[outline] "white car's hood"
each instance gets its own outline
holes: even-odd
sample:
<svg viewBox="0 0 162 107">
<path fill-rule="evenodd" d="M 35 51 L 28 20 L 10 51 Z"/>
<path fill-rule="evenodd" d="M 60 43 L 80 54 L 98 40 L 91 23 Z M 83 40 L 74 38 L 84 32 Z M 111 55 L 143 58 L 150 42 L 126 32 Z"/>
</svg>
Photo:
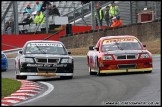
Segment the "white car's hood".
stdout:
<svg viewBox="0 0 162 107">
<path fill-rule="evenodd" d="M 61 55 L 47 54 L 27 54 L 24 56 L 29 57 L 42 58 L 57 58 L 61 57 L 61 58 L 65 57 L 69 57 L 69 55 Z"/>
</svg>

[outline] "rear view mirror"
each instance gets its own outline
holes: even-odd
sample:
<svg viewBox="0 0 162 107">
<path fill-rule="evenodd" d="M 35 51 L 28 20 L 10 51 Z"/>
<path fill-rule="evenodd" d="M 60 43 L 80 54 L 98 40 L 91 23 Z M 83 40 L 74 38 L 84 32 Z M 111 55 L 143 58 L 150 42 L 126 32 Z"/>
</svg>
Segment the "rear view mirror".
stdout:
<svg viewBox="0 0 162 107">
<path fill-rule="evenodd" d="M 95 47 L 93 48 L 96 49 L 98 52 L 99 50 L 99 48 Z"/>
<path fill-rule="evenodd" d="M 94 46 L 89 46 L 89 50 L 94 50 Z"/>
<path fill-rule="evenodd" d="M 21 50 L 17 52 L 20 54 L 22 54 L 23 51 Z"/>
<path fill-rule="evenodd" d="M 71 52 L 68 52 L 68 54 L 71 54 Z"/>
</svg>

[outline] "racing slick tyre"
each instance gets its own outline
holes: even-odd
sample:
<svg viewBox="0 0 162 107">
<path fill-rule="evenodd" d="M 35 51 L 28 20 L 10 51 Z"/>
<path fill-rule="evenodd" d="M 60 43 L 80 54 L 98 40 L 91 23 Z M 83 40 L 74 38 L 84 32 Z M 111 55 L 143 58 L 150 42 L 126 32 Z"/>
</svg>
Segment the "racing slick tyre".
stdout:
<svg viewBox="0 0 162 107">
<path fill-rule="evenodd" d="M 99 65 L 97 68 L 97 76 L 101 76 L 100 69 Z"/>
<path fill-rule="evenodd" d="M 61 79 L 72 79 L 74 77 L 72 76 L 60 76 Z"/>
<path fill-rule="evenodd" d="M 7 69 L 3 69 L 5 70 L 1 70 L 3 71 L 7 71 Z"/>
<path fill-rule="evenodd" d="M 97 59 L 97 76 L 101 76 L 100 69 L 98 61 L 98 57 Z"/>
<path fill-rule="evenodd" d="M 20 78 L 19 75 L 16 75 L 16 79 L 19 79 Z"/>
<path fill-rule="evenodd" d="M 16 75 L 16 79 L 20 79 L 23 80 L 27 79 L 27 76 L 24 76 Z"/>
<path fill-rule="evenodd" d="M 92 72 L 91 69 L 91 67 L 89 67 L 89 74 L 92 75 L 96 75 L 96 72 Z"/>
<path fill-rule="evenodd" d="M 143 71 L 146 73 L 152 73 L 152 70 L 148 71 Z"/>
</svg>

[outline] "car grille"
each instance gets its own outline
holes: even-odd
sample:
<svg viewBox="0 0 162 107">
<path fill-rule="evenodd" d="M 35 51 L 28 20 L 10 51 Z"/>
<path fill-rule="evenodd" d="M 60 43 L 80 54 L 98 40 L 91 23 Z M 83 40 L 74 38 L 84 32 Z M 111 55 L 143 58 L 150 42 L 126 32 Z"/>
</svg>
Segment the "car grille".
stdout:
<svg viewBox="0 0 162 107">
<path fill-rule="evenodd" d="M 46 58 L 36 58 L 36 62 L 39 63 L 59 63 L 59 59 Z"/>
<path fill-rule="evenodd" d="M 56 72 L 57 68 L 38 68 L 38 72 L 44 73 L 47 72 L 49 73 Z"/>
<path fill-rule="evenodd" d="M 136 68 L 136 64 L 118 64 L 118 68 L 121 69 Z"/>
<path fill-rule="evenodd" d="M 126 54 L 124 55 L 115 55 L 115 59 L 118 60 L 126 60 L 133 59 L 137 59 L 137 55 L 133 54 Z"/>
</svg>

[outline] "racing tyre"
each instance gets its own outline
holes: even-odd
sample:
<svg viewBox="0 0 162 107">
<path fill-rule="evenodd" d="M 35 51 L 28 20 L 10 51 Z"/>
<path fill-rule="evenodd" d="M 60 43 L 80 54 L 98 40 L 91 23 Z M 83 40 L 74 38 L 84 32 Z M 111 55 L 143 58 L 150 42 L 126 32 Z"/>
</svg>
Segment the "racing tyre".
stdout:
<svg viewBox="0 0 162 107">
<path fill-rule="evenodd" d="M 152 70 L 148 71 L 145 71 L 145 73 L 152 73 Z"/>
<path fill-rule="evenodd" d="M 100 67 L 98 65 L 97 72 L 97 76 L 101 76 L 100 69 Z"/>
<path fill-rule="evenodd" d="M 89 67 L 89 74 L 92 75 L 96 75 L 96 72 L 92 72 L 91 69 L 91 67 Z"/>
<path fill-rule="evenodd" d="M 23 76 L 25 75 L 21 76 L 19 74 L 19 79 L 23 80 L 27 79 L 27 76 Z"/>
<path fill-rule="evenodd" d="M 7 69 L 3 69 L 5 70 L 1 70 L 3 71 L 7 71 Z"/>
<path fill-rule="evenodd" d="M 16 75 L 16 79 L 19 79 L 20 78 L 19 75 Z"/>
<path fill-rule="evenodd" d="M 74 77 L 72 76 L 62 76 L 59 78 L 64 79 L 72 79 Z"/>
<path fill-rule="evenodd" d="M 97 60 L 97 67 L 98 65 L 97 70 L 97 76 L 101 76 L 99 64 L 98 61 L 98 57 Z"/>
</svg>

